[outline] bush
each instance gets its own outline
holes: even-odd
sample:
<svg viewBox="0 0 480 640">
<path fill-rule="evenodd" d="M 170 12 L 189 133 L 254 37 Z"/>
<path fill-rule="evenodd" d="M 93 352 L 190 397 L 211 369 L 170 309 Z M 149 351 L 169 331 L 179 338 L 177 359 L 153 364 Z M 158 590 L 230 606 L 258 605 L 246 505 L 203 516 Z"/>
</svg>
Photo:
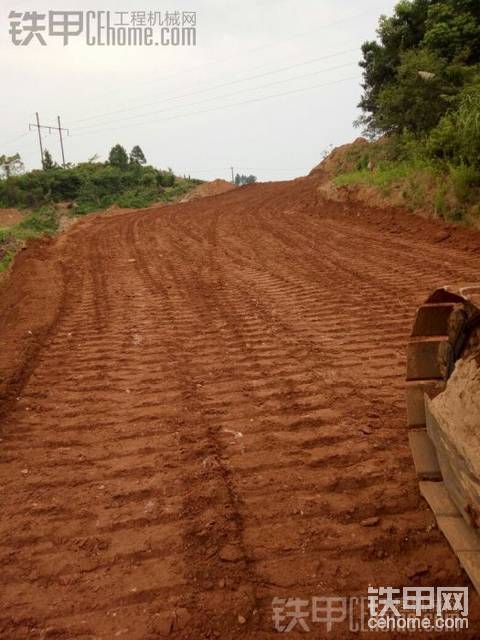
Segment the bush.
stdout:
<svg viewBox="0 0 480 640">
<path fill-rule="evenodd" d="M 177 183 L 177 179 L 171 170 L 159 171 L 152 167 L 134 163 L 125 167 L 114 166 L 107 163 L 84 163 L 72 168 L 62 169 L 57 167 L 44 171 L 35 171 L 19 176 L 14 176 L 0 182 L 0 207 L 36 208 L 63 201 L 76 201 L 78 205 L 78 214 L 107 207 L 116 202 L 129 202 L 128 207 L 141 206 L 159 199 L 162 189 L 172 187 Z M 189 188 L 195 186 L 195 181 L 187 181 Z"/>
<path fill-rule="evenodd" d="M 23 220 L 13 227 L 16 236 L 24 239 L 41 235 L 46 234 L 50 235 L 54 233 L 58 230 L 58 220 L 56 212 L 53 208 L 43 208 L 25 216 Z"/>
<path fill-rule="evenodd" d="M 447 203 L 446 199 L 447 193 L 447 186 L 444 179 L 438 179 L 437 182 L 434 198 L 434 209 L 435 215 L 441 218 L 444 218 L 447 212 Z"/>
<path fill-rule="evenodd" d="M 118 206 L 125 208 L 142 208 L 147 207 L 154 203 L 159 197 L 158 191 L 154 190 L 146 191 L 131 190 L 124 193 L 117 201 Z"/>
<path fill-rule="evenodd" d="M 171 187 L 175 184 L 175 176 L 171 170 L 167 170 L 169 171 L 159 172 L 158 177 L 158 185 L 166 188 Z"/>
<path fill-rule="evenodd" d="M 426 142 L 426 146 L 431 155 L 451 160 L 456 164 L 466 164 L 480 168 L 480 76 L 465 88 L 460 95 L 455 108 L 448 112 L 431 132 Z"/>
<path fill-rule="evenodd" d="M 447 215 L 447 219 L 449 222 L 458 223 L 462 222 L 464 219 L 464 211 L 460 209 L 455 209 Z"/>
<path fill-rule="evenodd" d="M 466 203 L 470 202 L 473 196 L 474 189 L 480 185 L 480 174 L 477 168 L 463 164 L 456 166 L 450 166 L 450 173 L 455 195 L 460 203 Z"/>
</svg>

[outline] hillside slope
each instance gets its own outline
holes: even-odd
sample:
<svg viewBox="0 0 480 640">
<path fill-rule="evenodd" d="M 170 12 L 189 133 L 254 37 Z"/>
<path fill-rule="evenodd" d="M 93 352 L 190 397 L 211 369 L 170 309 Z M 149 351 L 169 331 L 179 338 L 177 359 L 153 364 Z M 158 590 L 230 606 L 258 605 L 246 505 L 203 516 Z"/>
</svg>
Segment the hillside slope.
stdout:
<svg viewBox="0 0 480 640">
<path fill-rule="evenodd" d="M 309 173 L 321 182 L 321 190 L 328 198 L 341 202 L 355 200 L 368 206 L 395 208 L 424 217 L 451 224 L 461 223 L 480 230 L 480 200 L 479 175 L 467 167 L 429 161 L 413 156 L 399 159 L 396 139 L 383 138 L 372 143 L 361 137 L 352 142 L 333 149 L 323 161 Z"/>
</svg>

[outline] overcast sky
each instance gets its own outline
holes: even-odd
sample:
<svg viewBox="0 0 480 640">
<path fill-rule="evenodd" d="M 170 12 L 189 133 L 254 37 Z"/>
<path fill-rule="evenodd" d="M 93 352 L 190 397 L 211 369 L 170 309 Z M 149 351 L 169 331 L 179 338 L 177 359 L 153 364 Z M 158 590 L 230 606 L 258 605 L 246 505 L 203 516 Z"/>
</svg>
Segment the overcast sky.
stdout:
<svg viewBox="0 0 480 640">
<path fill-rule="evenodd" d="M 222 0 L 70 0 L 30 1 L 3 0 L 1 9 L 0 58 L 2 85 L 1 99 L 0 154 L 19 152 L 29 169 L 41 166 L 37 132 L 27 130 L 38 110 L 42 125 L 55 124 L 57 114 L 71 135 L 65 139 L 66 161 L 79 162 L 97 154 L 105 160 L 112 145 L 119 142 L 129 149 L 138 143 L 151 164 L 204 179 L 229 178 L 231 165 L 240 173 L 253 173 L 265 181 L 302 176 L 318 163 L 326 147 L 345 143 L 360 134 L 351 124 L 358 115 L 360 69 L 358 65 L 361 42 L 374 37 L 379 14 L 391 14 L 395 0 L 264 0 L 233 2 Z M 114 12 L 195 11 L 197 15 L 197 45 L 193 47 L 169 46 L 111 47 L 87 46 L 84 35 L 71 38 L 69 46 L 63 46 L 62 39 L 45 36 L 47 46 L 41 46 L 35 39 L 26 46 L 13 46 L 9 32 L 9 11 L 111 11 L 113 23 L 120 19 Z M 58 137 L 44 130 L 44 143 L 58 162 L 61 158 Z"/>
</svg>

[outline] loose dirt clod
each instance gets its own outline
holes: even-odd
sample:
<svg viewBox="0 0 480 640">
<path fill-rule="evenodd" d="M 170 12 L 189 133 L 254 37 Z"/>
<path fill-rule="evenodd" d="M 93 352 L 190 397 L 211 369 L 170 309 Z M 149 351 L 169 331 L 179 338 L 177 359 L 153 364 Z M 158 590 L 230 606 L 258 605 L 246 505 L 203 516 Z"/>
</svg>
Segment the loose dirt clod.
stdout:
<svg viewBox="0 0 480 640">
<path fill-rule="evenodd" d="M 440 231 L 434 235 L 434 242 L 438 243 L 442 242 L 446 240 L 450 237 L 450 233 L 446 230 L 442 230 Z"/>
<path fill-rule="evenodd" d="M 378 517 L 371 517 L 366 519 L 362 520 L 360 524 L 365 527 L 373 527 L 380 523 L 380 518 Z"/>
</svg>

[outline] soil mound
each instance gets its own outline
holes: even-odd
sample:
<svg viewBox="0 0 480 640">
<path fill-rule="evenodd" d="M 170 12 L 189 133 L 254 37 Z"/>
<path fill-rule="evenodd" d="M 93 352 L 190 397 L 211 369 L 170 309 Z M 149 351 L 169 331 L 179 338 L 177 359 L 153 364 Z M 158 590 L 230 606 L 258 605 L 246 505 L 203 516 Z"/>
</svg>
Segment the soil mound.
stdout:
<svg viewBox="0 0 480 640">
<path fill-rule="evenodd" d="M 210 182 L 206 182 L 200 185 L 187 194 L 182 200 L 181 202 L 186 202 L 206 197 L 222 194 L 237 188 L 236 185 L 222 179 L 217 179 Z"/>
<path fill-rule="evenodd" d="M 335 148 L 317 165 L 312 169 L 309 175 L 315 175 L 321 173 L 330 175 L 331 174 L 341 173 L 345 171 L 349 171 L 353 169 L 352 161 L 352 157 L 356 156 L 357 152 L 363 148 L 368 147 L 369 143 L 365 138 L 359 137 L 351 143 L 348 143 Z"/>
</svg>

